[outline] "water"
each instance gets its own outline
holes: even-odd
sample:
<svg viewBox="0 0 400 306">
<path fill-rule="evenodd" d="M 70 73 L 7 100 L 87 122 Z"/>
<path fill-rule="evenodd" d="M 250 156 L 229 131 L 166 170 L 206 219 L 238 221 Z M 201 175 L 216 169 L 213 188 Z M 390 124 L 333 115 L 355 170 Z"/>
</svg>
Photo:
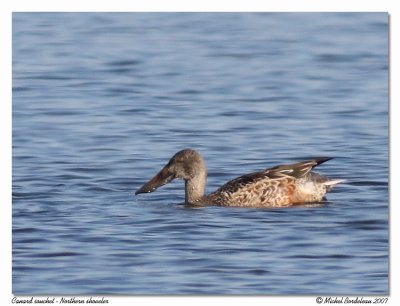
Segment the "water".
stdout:
<svg viewBox="0 0 400 306">
<path fill-rule="evenodd" d="M 13 294 L 307 294 L 311 295 L 388 294 L 388 15 L 383 13 L 340 14 L 71 14 L 13 13 Z M 205 158 L 209 173 L 207 192 L 211 191 L 236 176 L 279 164 L 292 162 L 315 156 L 335 156 L 333 160 L 319 167 L 319 173 L 349 180 L 328 194 L 328 202 L 318 206 L 275 209 L 251 209 L 208 207 L 195 209 L 184 207 L 183 182 L 174 182 L 153 193 L 135 197 L 134 192 L 160 169 L 175 152 L 188 147 L 199 150 Z"/>
</svg>

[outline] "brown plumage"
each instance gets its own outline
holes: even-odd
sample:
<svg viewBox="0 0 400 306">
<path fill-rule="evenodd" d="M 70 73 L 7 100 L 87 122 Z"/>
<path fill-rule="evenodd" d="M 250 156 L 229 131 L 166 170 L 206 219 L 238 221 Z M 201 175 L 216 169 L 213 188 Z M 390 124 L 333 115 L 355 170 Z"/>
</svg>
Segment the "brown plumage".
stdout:
<svg viewBox="0 0 400 306">
<path fill-rule="evenodd" d="M 135 194 L 151 192 L 177 178 L 185 180 L 185 203 L 191 205 L 211 205 L 245 207 L 277 207 L 321 201 L 326 193 L 335 185 L 343 181 L 340 180 L 331 180 L 321 175 L 311 172 L 313 168 L 332 158 L 318 158 L 293 164 L 276 166 L 271 168 L 241 176 L 227 183 L 208 195 L 204 196 L 207 172 L 204 160 L 199 153 L 191 149 L 186 149 L 176 153 L 162 170 L 148 182 L 141 187 Z"/>
</svg>

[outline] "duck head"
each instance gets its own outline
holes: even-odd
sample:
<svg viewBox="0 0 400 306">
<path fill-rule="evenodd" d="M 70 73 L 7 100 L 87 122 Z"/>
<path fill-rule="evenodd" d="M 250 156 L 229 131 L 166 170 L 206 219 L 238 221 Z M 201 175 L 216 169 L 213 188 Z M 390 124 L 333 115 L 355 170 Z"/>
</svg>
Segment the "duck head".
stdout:
<svg viewBox="0 0 400 306">
<path fill-rule="evenodd" d="M 151 179 L 135 192 L 135 195 L 142 193 L 149 193 L 155 191 L 157 188 L 169 183 L 176 178 L 184 179 L 187 186 L 189 182 L 196 182 L 197 186 L 198 187 L 204 190 L 205 181 L 207 173 L 205 163 L 201 155 L 197 151 L 190 149 L 186 149 L 176 153 L 162 169 Z"/>
</svg>

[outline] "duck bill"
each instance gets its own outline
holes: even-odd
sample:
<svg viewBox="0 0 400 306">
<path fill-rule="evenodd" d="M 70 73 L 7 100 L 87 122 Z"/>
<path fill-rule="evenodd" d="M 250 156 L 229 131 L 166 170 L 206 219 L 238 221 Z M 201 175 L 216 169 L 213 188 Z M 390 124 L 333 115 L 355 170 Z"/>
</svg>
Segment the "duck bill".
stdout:
<svg viewBox="0 0 400 306">
<path fill-rule="evenodd" d="M 157 188 L 162 186 L 170 182 L 175 178 L 174 174 L 168 171 L 167 167 L 164 167 L 162 170 L 149 181 L 146 183 L 139 189 L 135 192 L 135 195 L 142 193 L 149 193 L 155 191 Z"/>
</svg>

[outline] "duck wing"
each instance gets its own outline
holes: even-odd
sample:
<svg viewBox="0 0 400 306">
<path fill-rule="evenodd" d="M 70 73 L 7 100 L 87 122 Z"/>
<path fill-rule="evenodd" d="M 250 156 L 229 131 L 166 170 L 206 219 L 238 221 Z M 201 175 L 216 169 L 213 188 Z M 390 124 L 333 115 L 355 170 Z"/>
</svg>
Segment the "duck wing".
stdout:
<svg viewBox="0 0 400 306">
<path fill-rule="evenodd" d="M 315 158 L 311 160 L 304 161 L 292 164 L 286 165 L 279 165 L 272 168 L 267 169 L 264 171 L 268 172 L 273 175 L 286 175 L 291 176 L 295 178 L 300 178 L 304 176 L 312 170 L 312 169 L 321 164 L 332 159 L 331 157 L 318 157 L 320 158 Z"/>
<path fill-rule="evenodd" d="M 268 168 L 264 170 L 240 176 L 228 182 L 215 191 L 215 193 L 221 193 L 223 192 L 234 193 L 243 188 L 247 186 L 255 185 L 259 182 L 267 180 L 276 180 L 284 178 L 300 178 L 304 176 L 317 166 L 333 158 L 326 157 L 314 158 L 316 159 L 309 160 L 287 165 L 279 165 L 272 168 Z"/>
</svg>

